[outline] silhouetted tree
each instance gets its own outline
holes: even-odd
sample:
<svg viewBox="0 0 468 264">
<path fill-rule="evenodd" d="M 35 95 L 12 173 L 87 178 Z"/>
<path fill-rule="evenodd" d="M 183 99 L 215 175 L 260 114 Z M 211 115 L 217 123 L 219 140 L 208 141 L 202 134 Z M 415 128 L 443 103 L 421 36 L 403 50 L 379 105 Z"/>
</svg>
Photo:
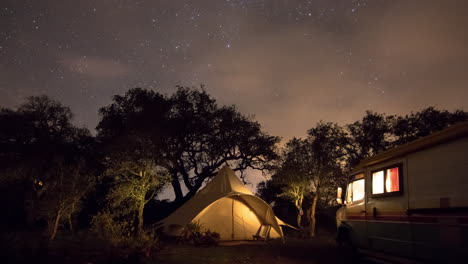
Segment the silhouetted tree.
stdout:
<svg viewBox="0 0 468 264">
<path fill-rule="evenodd" d="M 266 202 L 271 205 L 275 205 L 278 199 L 278 195 L 280 195 L 282 191 L 281 190 L 284 186 L 280 184 L 279 184 L 277 180 L 275 180 L 275 175 L 273 175 L 272 178 L 264 181 L 261 181 L 257 186 L 257 188 L 256 195 L 263 199 Z"/>
<path fill-rule="evenodd" d="M 172 178 L 171 183 L 176 196 L 176 201 L 182 202 L 192 197 L 206 180 L 212 177 L 222 165 L 229 162 L 234 170 L 244 170 L 248 168 L 259 169 L 265 169 L 270 160 L 276 158 L 275 145 L 280 138 L 270 136 L 262 131 L 260 125 L 252 119 L 241 114 L 233 106 L 221 107 L 203 90 L 192 89 L 180 87 L 170 98 L 154 92 L 141 89 L 132 89 L 123 96 L 115 96 L 112 104 L 99 110 L 103 118 L 98 126 L 99 137 L 105 142 L 133 142 L 137 140 L 141 143 L 134 146 L 146 146 L 137 151 L 149 152 L 158 163 L 168 170 Z M 183 195 L 180 182 L 184 183 L 188 190 L 187 195 Z"/>
<path fill-rule="evenodd" d="M 332 123 L 319 122 L 316 126 L 308 131 L 308 136 L 305 140 L 297 139 L 293 139 L 287 143 L 278 172 L 278 180 L 286 185 L 282 189 L 281 196 L 289 198 L 295 205 L 298 210 L 297 219 L 298 224 L 300 227 L 302 208 L 302 203 L 307 196 L 312 197 L 307 216 L 309 221 L 309 235 L 314 237 L 315 233 L 316 213 L 317 204 L 323 197 L 330 198 L 327 192 L 334 192 L 337 185 L 344 180 L 343 173 L 346 152 L 345 148 L 348 143 L 348 140 L 342 127 Z M 326 204 L 331 201 L 325 201 Z"/>
<path fill-rule="evenodd" d="M 315 236 L 315 225 L 316 221 L 315 217 L 316 211 L 316 206 L 319 198 L 323 197 L 326 192 L 335 188 L 343 179 L 343 171 L 345 154 L 346 154 L 344 149 L 348 142 L 346 135 L 342 127 L 341 127 L 336 124 L 319 122 L 316 126 L 308 130 L 307 144 L 310 148 L 309 161 L 308 166 L 306 169 L 310 176 L 313 191 L 314 195 L 310 211 L 310 235 Z"/>
<path fill-rule="evenodd" d="M 281 186 L 280 193 L 276 196 L 284 198 L 293 203 L 297 211 L 296 218 L 296 223 L 299 228 L 302 228 L 302 216 L 304 215 L 303 204 L 304 198 L 311 196 L 312 188 L 311 179 L 309 174 L 305 172 L 307 165 L 303 163 L 308 161 L 306 160 L 310 153 L 306 143 L 304 140 L 293 138 L 286 145 L 283 151 L 278 168 L 272 178 L 275 181 L 277 185 Z"/>
<path fill-rule="evenodd" d="M 403 116 L 400 116 L 396 118 L 393 128 L 393 132 L 395 137 L 394 146 L 404 144 L 448 127 L 458 122 L 464 121 L 468 120 L 468 113 L 460 110 L 457 110 L 452 113 L 445 110 L 438 110 L 432 107 L 429 107 L 418 112 Z"/>
<path fill-rule="evenodd" d="M 366 115 L 360 120 L 346 126 L 347 130 L 349 131 L 350 143 L 348 147 L 348 167 L 351 168 L 355 166 L 361 160 L 376 154 L 387 149 L 391 146 L 393 132 L 392 128 L 394 117 L 369 111 L 366 111 Z"/>
<path fill-rule="evenodd" d="M 80 202 L 93 183 L 93 175 L 88 163 L 94 141 L 87 129 L 74 127 L 71 123 L 72 114 L 69 108 L 61 105 L 60 103 L 45 96 L 38 97 L 29 97 L 26 103 L 20 106 L 16 111 L 4 109 L 0 113 L 0 161 L 2 165 L 0 171 L 0 177 L 10 184 L 22 185 L 22 197 L 26 220 L 30 224 L 39 219 L 45 220 L 48 227 L 48 240 L 54 240 L 60 223 L 67 223 L 72 228 L 72 219 L 79 208 Z"/>
</svg>

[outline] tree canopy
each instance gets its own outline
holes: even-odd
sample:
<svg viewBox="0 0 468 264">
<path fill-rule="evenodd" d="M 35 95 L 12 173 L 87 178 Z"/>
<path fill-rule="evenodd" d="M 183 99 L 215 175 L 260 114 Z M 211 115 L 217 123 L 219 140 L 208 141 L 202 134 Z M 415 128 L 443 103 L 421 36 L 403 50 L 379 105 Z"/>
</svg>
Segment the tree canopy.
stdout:
<svg viewBox="0 0 468 264">
<path fill-rule="evenodd" d="M 98 126 L 98 138 L 107 146 L 113 149 L 117 148 L 126 149 L 129 155 L 139 154 L 155 160 L 169 172 L 172 178 L 171 182 L 177 201 L 183 202 L 193 196 L 206 180 L 212 177 L 223 164 L 228 163 L 236 170 L 244 170 L 248 168 L 263 170 L 267 168 L 269 161 L 276 158 L 275 146 L 279 141 L 278 137 L 271 136 L 264 132 L 259 124 L 250 117 L 243 115 L 233 106 L 218 106 L 215 99 L 202 89 L 179 87 L 173 95 L 169 96 L 138 88 L 129 90 L 124 96 L 116 95 L 112 104 L 100 110 L 102 118 Z M 182 191 L 181 181 L 189 192 L 184 196 Z"/>
<path fill-rule="evenodd" d="M 92 185 L 94 180 L 92 171 L 98 168 L 93 158 L 94 140 L 87 129 L 75 127 L 71 122 L 72 116 L 70 108 L 63 106 L 58 102 L 45 96 L 31 97 L 16 110 L 6 109 L 0 110 L 0 177 L 4 185 L 14 189 L 18 188 L 23 191 L 12 194 L 24 203 L 20 208 L 24 209 L 25 219 L 26 224 L 30 225 L 39 219 L 45 220 L 47 224 L 49 240 L 54 240 L 59 224 L 66 222 L 71 230 L 73 219 L 79 208 L 81 201 Z"/>
<path fill-rule="evenodd" d="M 406 143 L 450 126 L 455 123 L 468 120 L 468 113 L 458 110 L 453 112 L 443 111 L 430 107 L 417 112 L 402 116 L 388 115 L 367 111 L 362 119 L 344 126 L 320 121 L 308 131 L 307 137 L 303 139 L 294 138 L 287 142 L 282 152 L 278 166 L 273 170 L 273 174 L 270 180 L 264 182 L 259 185 L 258 193 L 264 197 L 272 200 L 287 199 L 297 208 L 297 224 L 300 228 L 303 222 L 301 218 L 302 210 L 308 210 L 307 214 L 311 235 L 314 235 L 315 207 L 322 208 L 335 204 L 335 191 L 338 186 L 343 186 L 347 175 L 361 160 L 393 147 Z"/>
</svg>

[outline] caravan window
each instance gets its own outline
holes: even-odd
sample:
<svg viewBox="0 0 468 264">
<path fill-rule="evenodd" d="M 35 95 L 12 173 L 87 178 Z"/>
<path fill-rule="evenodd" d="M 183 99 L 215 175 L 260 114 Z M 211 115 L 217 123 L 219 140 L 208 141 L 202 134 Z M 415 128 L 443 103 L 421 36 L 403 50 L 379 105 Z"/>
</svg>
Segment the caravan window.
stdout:
<svg viewBox="0 0 468 264">
<path fill-rule="evenodd" d="M 365 193 L 365 185 L 364 174 L 359 174 L 352 177 L 353 181 L 351 181 L 348 185 L 347 189 L 346 202 L 347 204 L 364 199 Z"/>
<path fill-rule="evenodd" d="M 401 166 L 394 166 L 387 168 L 372 172 L 372 194 L 379 195 L 379 194 L 394 193 L 400 192 Z"/>
</svg>

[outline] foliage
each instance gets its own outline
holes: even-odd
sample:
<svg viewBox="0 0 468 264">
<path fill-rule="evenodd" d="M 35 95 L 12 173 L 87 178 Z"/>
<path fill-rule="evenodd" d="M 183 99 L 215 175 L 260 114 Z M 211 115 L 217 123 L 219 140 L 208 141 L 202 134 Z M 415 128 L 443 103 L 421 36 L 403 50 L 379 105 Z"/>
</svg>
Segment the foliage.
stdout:
<svg viewBox="0 0 468 264">
<path fill-rule="evenodd" d="M 26 102 L 16 110 L 4 109 L 0 110 L 0 175 L 3 180 L 13 185 L 21 186 L 22 191 L 20 199 L 24 201 L 25 222 L 31 227 L 37 220 L 46 221 L 49 240 L 53 240 L 60 225 L 67 224 L 71 230 L 73 226 L 73 218 L 80 209 L 80 205 L 87 192 L 93 188 L 95 168 L 90 168 L 94 157 L 91 150 L 94 146 L 94 141 L 87 129 L 74 127 L 71 123 L 72 114 L 70 109 L 45 96 L 29 97 Z"/>
<path fill-rule="evenodd" d="M 329 193 L 334 193 L 334 187 L 344 179 L 343 174 L 344 164 L 346 160 L 346 148 L 348 141 L 344 129 L 336 124 L 330 123 L 319 122 L 316 126 L 308 131 L 308 137 L 305 139 L 300 139 L 294 138 L 287 143 L 282 154 L 282 156 L 274 175 L 272 176 L 272 180 L 276 182 L 277 186 L 281 186 L 281 191 L 277 196 L 290 200 L 295 206 L 297 210 L 297 223 L 298 227 L 302 228 L 303 203 L 306 198 L 311 198 L 306 215 L 309 221 L 309 232 L 311 236 L 315 236 L 315 212 L 317 204 L 321 201 L 327 205 L 333 203 Z"/>
<path fill-rule="evenodd" d="M 185 230 L 186 230 L 192 233 L 201 233 L 203 230 L 203 225 L 198 221 L 193 221 L 187 224 L 186 223 Z"/>
<path fill-rule="evenodd" d="M 391 141 L 393 129 L 392 125 L 394 121 L 395 116 L 387 116 L 369 111 L 367 111 L 365 116 L 360 120 L 346 126 L 349 134 L 348 159 L 348 169 L 354 167 L 362 159 L 376 154 L 387 149 L 391 146 Z"/>
<path fill-rule="evenodd" d="M 132 150 L 125 152 L 141 154 L 154 159 L 169 172 L 172 178 L 171 182 L 178 202 L 182 202 L 192 197 L 207 179 L 215 175 L 216 171 L 223 165 L 228 162 L 237 170 L 243 171 L 248 168 L 263 169 L 267 168 L 268 162 L 276 157 L 275 146 L 279 138 L 270 136 L 261 130 L 261 126 L 251 118 L 240 114 L 234 106 L 219 107 L 215 100 L 204 90 L 193 89 L 178 87 L 177 91 L 172 96 L 164 96 L 158 93 L 142 89 L 131 89 L 123 96 L 116 95 L 112 104 L 100 110 L 102 118 L 97 128 L 99 138 L 105 145 L 112 146 L 116 142 L 123 142 L 127 146 L 132 145 Z M 181 180 L 188 190 L 186 196 L 182 195 Z"/>
<path fill-rule="evenodd" d="M 267 134 L 253 117 L 243 115 L 233 106 L 221 106 L 203 89 L 179 87 L 174 94 L 166 95 L 139 88 L 129 90 L 126 94 L 114 96 L 112 104 L 100 109 L 101 119 L 97 128 L 98 136 L 94 138 L 88 130 L 72 125 L 73 115 L 70 108 L 46 96 L 32 96 L 16 109 L 0 108 L 0 196 L 5 202 L 1 204 L 7 229 L 15 224 L 19 227 L 23 224 L 36 230 L 43 226 L 49 243 L 65 227 L 76 230 L 78 213 L 89 214 L 91 208 L 85 208 L 83 198 L 106 196 L 92 211 L 102 211 L 93 218 L 93 227 L 100 236 L 116 247 L 132 244 L 136 251 L 153 247 L 156 237 L 144 228 L 144 208 L 170 180 L 174 189 L 178 205 L 193 196 L 202 185 L 226 162 L 240 172 L 248 168 L 273 171 L 272 179 L 259 185 L 258 193 L 270 204 L 290 201 L 290 208 L 294 205 L 298 214 L 298 225 L 305 224 L 300 213 L 305 212 L 310 224 L 310 233 L 314 234 L 315 209 L 334 205 L 336 187 L 343 184 L 346 175 L 360 160 L 399 145 L 404 144 L 468 119 L 468 113 L 460 110 L 451 112 L 431 107 L 402 116 L 382 114 L 368 111 L 362 119 L 342 127 L 332 123 L 320 122 L 308 131 L 306 138 L 290 140 L 280 154 L 276 149 L 279 138 Z M 203 231 L 200 225 L 194 234 L 216 240 L 217 232 Z M 94 188 L 99 174 L 101 177 L 98 189 Z M 184 197 L 181 184 L 189 190 Z M 273 170 L 272 161 L 278 161 L 277 167 Z"/>
<path fill-rule="evenodd" d="M 35 207 L 40 210 L 35 211 L 35 217 L 41 218 L 46 220 L 48 224 L 49 239 L 54 240 L 59 225 L 64 223 L 68 224 L 70 231 L 73 227 L 73 217 L 80 209 L 82 200 L 94 185 L 93 178 L 88 178 L 83 170 L 83 165 L 78 164 L 74 165 L 69 164 L 65 164 L 62 160 L 58 159 L 50 162 L 55 163 L 52 171 L 47 174 L 48 176 L 46 181 L 39 181 L 35 184 L 41 189 L 41 194 L 36 201 Z"/>
<path fill-rule="evenodd" d="M 116 221 L 115 218 L 117 218 L 108 211 L 106 212 L 101 212 L 94 216 L 92 222 L 92 229 L 101 240 L 106 241 L 111 245 L 115 247 L 119 246 L 124 243 L 125 240 L 131 238 L 133 235 L 134 227 L 133 223 L 126 221 Z"/>
<path fill-rule="evenodd" d="M 274 172 L 271 180 L 261 183 L 258 187 L 258 192 L 261 196 L 271 200 L 270 203 L 281 198 L 286 198 L 298 208 L 298 226 L 301 220 L 299 213 L 300 203 L 307 204 L 310 208 L 307 215 L 312 222 L 315 206 L 322 208 L 335 205 L 336 187 L 344 185 L 345 175 L 363 159 L 388 149 L 428 135 L 462 121 L 468 120 L 468 113 L 458 110 L 454 112 L 442 111 L 430 107 L 418 112 L 403 116 L 393 116 L 367 111 L 365 116 L 360 120 L 342 127 L 335 124 L 319 122 L 316 126 L 308 131 L 307 139 L 292 139 L 287 143 L 278 166 Z M 309 204 L 308 197 L 312 198 Z"/>
<path fill-rule="evenodd" d="M 282 160 L 279 168 L 271 180 L 275 180 L 280 187 L 280 193 L 276 196 L 284 198 L 292 202 L 297 210 L 297 214 L 296 223 L 299 228 L 302 228 L 303 204 L 304 199 L 311 194 L 311 185 L 310 180 L 301 170 L 301 163 L 300 159 L 302 158 L 304 148 L 303 148 L 301 140 L 293 139 L 287 143 L 282 156 Z"/>
<path fill-rule="evenodd" d="M 107 211 L 98 214 L 92 218 L 92 230 L 100 240 L 107 243 L 110 251 L 115 253 L 114 254 L 130 256 L 135 255 L 140 255 L 144 257 L 150 257 L 156 249 L 158 243 L 158 239 L 153 230 L 145 230 L 137 236 L 134 236 L 134 231 L 135 227 L 132 222 L 122 221 L 118 216 L 114 215 Z"/>
<path fill-rule="evenodd" d="M 105 172 L 105 176 L 112 177 L 113 184 L 107 196 L 109 204 L 109 208 L 122 219 L 136 224 L 136 233 L 143 233 L 144 210 L 145 204 L 152 200 L 156 195 L 168 181 L 168 176 L 163 168 L 156 166 L 153 160 L 132 160 L 123 158 L 117 163 L 108 164 L 108 168 Z"/>
<path fill-rule="evenodd" d="M 278 199 L 282 199 L 281 196 L 282 188 L 286 185 L 279 183 L 279 182 L 276 178 L 275 173 L 270 179 L 263 181 L 260 182 L 257 186 L 257 190 L 256 195 L 266 202 L 271 205 L 274 205 L 277 201 Z"/>
<path fill-rule="evenodd" d="M 220 234 L 216 232 L 213 232 L 209 229 L 205 229 L 202 224 L 198 221 L 192 221 L 185 226 L 183 231 L 179 239 L 179 243 L 186 243 L 191 244 L 197 246 L 217 246 L 220 238 Z"/>
<path fill-rule="evenodd" d="M 397 117 L 393 125 L 393 131 L 395 138 L 395 140 L 392 145 L 395 146 L 407 143 L 448 127 L 456 123 L 468 120 L 468 113 L 460 110 L 457 110 L 452 113 L 445 110 L 438 110 L 432 107 L 429 107 L 418 112 L 403 116 Z"/>
<path fill-rule="evenodd" d="M 393 147 L 401 145 L 441 130 L 459 122 L 468 120 L 468 113 L 460 110 L 449 112 L 445 110 L 438 110 L 432 107 L 429 107 L 418 112 L 413 112 L 409 115 L 399 116 L 380 114 L 368 111 L 361 121 L 357 121 L 346 126 L 349 136 L 350 144 L 348 147 L 348 169 L 353 168 L 361 160 Z"/>
</svg>

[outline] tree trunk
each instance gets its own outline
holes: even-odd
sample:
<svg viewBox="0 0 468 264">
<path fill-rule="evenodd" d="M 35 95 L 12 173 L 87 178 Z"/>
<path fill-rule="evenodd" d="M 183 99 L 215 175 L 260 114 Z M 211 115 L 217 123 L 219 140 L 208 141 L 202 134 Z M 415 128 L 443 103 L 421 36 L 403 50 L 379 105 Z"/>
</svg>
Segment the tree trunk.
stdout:
<svg viewBox="0 0 468 264">
<path fill-rule="evenodd" d="M 301 212 L 300 210 L 297 214 L 297 225 L 299 229 L 302 229 L 301 221 L 302 217 Z"/>
<path fill-rule="evenodd" d="M 316 222 L 315 215 L 316 207 L 318 199 L 318 194 L 316 194 L 313 199 L 312 206 L 311 204 L 310 221 L 310 231 L 309 233 L 310 237 L 314 237 L 315 236 L 316 226 Z"/>
<path fill-rule="evenodd" d="M 62 215 L 62 208 L 58 209 L 52 228 L 52 230 L 50 230 L 49 242 L 54 240 L 56 236 L 60 220 L 60 219 Z"/>
<path fill-rule="evenodd" d="M 73 225 L 72 216 L 75 210 L 75 203 L 72 203 L 70 211 L 70 214 L 69 212 L 67 219 L 68 217 L 68 223 L 70 232 L 71 231 L 73 231 Z"/>
<path fill-rule="evenodd" d="M 138 235 L 140 235 L 144 232 L 143 231 L 144 211 L 145 202 L 144 197 L 142 198 L 139 204 L 138 211 L 138 230 L 137 228 Z"/>
<path fill-rule="evenodd" d="M 68 218 L 67 216 L 68 220 L 69 230 L 72 231 L 73 231 L 72 217 L 72 213 L 68 214 Z"/>
<path fill-rule="evenodd" d="M 181 187 L 179 180 L 177 176 L 177 174 L 176 174 L 171 177 L 173 178 L 171 182 L 171 183 L 174 190 L 175 196 L 175 201 L 178 202 L 178 203 L 182 201 L 183 197 L 183 195 Z"/>
<path fill-rule="evenodd" d="M 295 205 L 298 211 L 297 216 L 297 225 L 299 229 L 302 229 L 302 225 L 301 223 L 303 212 L 302 207 L 303 197 L 295 200 Z"/>
</svg>

